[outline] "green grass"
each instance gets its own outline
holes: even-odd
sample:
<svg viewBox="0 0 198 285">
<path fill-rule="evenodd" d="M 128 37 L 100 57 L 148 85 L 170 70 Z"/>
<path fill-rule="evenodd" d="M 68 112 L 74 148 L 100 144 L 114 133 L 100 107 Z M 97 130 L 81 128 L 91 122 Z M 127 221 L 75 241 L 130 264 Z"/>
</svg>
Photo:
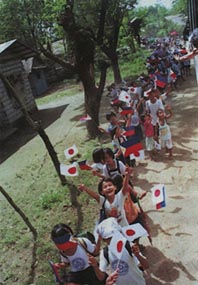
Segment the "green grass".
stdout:
<svg viewBox="0 0 198 285">
<path fill-rule="evenodd" d="M 68 89 L 60 91 L 59 90 L 43 97 L 39 98 L 36 99 L 37 106 L 38 105 L 42 105 L 50 102 L 53 101 L 60 99 L 64 97 L 68 97 L 73 96 L 81 92 L 83 91 L 81 90 L 79 85 L 74 85 L 76 86 L 69 86 L 67 87 Z"/>
</svg>

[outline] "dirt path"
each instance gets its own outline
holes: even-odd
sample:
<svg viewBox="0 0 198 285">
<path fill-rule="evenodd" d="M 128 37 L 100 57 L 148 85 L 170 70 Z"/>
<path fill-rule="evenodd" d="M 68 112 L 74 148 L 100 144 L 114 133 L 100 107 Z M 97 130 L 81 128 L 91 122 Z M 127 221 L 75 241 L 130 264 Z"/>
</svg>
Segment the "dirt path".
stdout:
<svg viewBox="0 0 198 285">
<path fill-rule="evenodd" d="M 198 98 L 198 89 L 193 75 L 188 81 L 184 82 L 177 92 L 173 92 L 168 99 L 173 108 L 174 115 L 170 122 L 170 126 L 173 134 L 174 150 L 174 158 L 171 162 L 160 155 L 157 162 L 146 160 L 135 169 L 135 178 L 134 182 L 137 189 L 142 189 L 149 192 L 151 187 L 155 184 L 160 183 L 164 183 L 166 187 L 167 206 L 160 210 L 156 210 L 151 202 L 151 194 L 148 193 L 142 204 L 149 217 L 149 222 L 151 226 L 153 239 L 153 247 L 150 246 L 146 238 L 142 243 L 146 246 L 145 253 L 149 260 L 150 264 L 150 269 L 147 275 L 147 285 L 198 285 L 198 249 L 197 232 L 198 216 L 197 205 L 198 192 L 197 188 L 198 172 L 198 128 L 197 124 L 198 114 L 197 108 Z M 84 114 L 83 103 L 83 93 L 76 96 L 67 98 L 56 103 L 56 106 L 49 104 L 41 108 L 46 116 L 50 116 L 52 110 L 56 107 L 56 113 L 61 107 L 61 111 L 55 122 L 50 125 L 46 130 L 54 145 L 67 141 L 67 146 L 71 142 L 79 140 L 84 140 L 86 136 L 85 126 L 78 122 L 79 117 Z M 31 165 L 34 160 L 41 161 L 46 154 L 46 151 L 37 135 L 27 143 L 23 145 L 11 156 L 0 165 L 0 180 L 2 185 L 14 183 L 16 175 Z M 106 112 L 104 107 L 101 111 L 101 117 Z M 107 98 L 103 100 L 106 102 Z M 1 196 L 0 200 L 2 204 Z"/>
</svg>

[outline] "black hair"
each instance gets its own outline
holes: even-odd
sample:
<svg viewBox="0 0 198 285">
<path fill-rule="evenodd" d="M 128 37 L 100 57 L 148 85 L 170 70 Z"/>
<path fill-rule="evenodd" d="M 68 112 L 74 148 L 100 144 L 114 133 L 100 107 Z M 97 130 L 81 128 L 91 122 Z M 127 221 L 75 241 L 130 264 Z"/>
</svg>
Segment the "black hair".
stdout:
<svg viewBox="0 0 198 285">
<path fill-rule="evenodd" d="M 123 176 L 120 174 L 115 174 L 112 178 L 114 182 L 114 185 L 116 185 L 117 189 L 116 193 L 120 191 L 123 185 Z"/>
<path fill-rule="evenodd" d="M 55 238 L 63 236 L 66 234 L 69 234 L 73 235 L 73 231 L 72 230 L 68 225 L 62 223 L 58 223 L 60 224 L 55 225 L 51 232 L 51 239 L 53 240 Z"/>
<path fill-rule="evenodd" d="M 113 160 L 115 158 L 113 150 L 110 148 L 104 148 L 104 154 L 108 154 Z"/>
<path fill-rule="evenodd" d="M 104 161 L 104 149 L 102 148 L 97 148 L 93 150 L 92 155 L 93 161 L 96 163 L 102 163 L 100 162 Z"/>
<path fill-rule="evenodd" d="M 190 37 L 190 43 L 196 48 L 198 48 L 198 28 L 194 29 L 191 36 Z"/>
<path fill-rule="evenodd" d="M 98 193 L 103 196 L 104 196 L 102 193 L 102 189 L 104 181 L 105 182 L 113 182 L 111 183 L 117 187 L 117 185 L 115 183 L 114 179 L 109 177 L 107 178 L 103 178 L 98 184 Z"/>
<path fill-rule="evenodd" d="M 109 112 L 111 113 L 107 113 L 106 116 L 106 120 L 109 121 L 110 121 L 111 117 L 114 116 L 116 117 L 116 114 L 113 112 Z"/>
</svg>

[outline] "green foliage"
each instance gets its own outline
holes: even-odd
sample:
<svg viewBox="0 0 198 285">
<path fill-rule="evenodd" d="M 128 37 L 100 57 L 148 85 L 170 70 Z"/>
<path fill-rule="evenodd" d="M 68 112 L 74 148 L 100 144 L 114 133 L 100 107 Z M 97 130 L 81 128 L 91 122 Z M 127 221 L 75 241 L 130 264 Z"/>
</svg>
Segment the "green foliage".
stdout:
<svg viewBox="0 0 198 285">
<path fill-rule="evenodd" d="M 187 16 L 188 14 L 188 0 L 174 0 L 173 3 L 173 5 L 171 10 L 171 14 L 182 14 Z"/>
<path fill-rule="evenodd" d="M 41 194 L 40 198 L 40 202 L 43 209 L 52 209 L 50 208 L 54 207 L 55 203 L 61 203 L 64 199 L 64 204 L 66 205 L 70 205 L 70 200 L 66 197 L 65 196 L 65 191 L 64 191 L 60 189 L 48 189 L 47 191 Z"/>
<path fill-rule="evenodd" d="M 165 17 L 170 15 L 170 10 L 163 6 L 157 5 L 153 6 L 149 6 L 148 8 L 143 8 L 141 7 L 132 12 L 132 16 L 142 18 L 143 20 L 141 31 L 141 35 L 143 36 L 150 37 L 166 37 L 171 31 L 176 30 L 181 30 L 181 27 L 177 27 L 177 25 L 169 20 L 165 19 L 167 18 Z"/>
</svg>

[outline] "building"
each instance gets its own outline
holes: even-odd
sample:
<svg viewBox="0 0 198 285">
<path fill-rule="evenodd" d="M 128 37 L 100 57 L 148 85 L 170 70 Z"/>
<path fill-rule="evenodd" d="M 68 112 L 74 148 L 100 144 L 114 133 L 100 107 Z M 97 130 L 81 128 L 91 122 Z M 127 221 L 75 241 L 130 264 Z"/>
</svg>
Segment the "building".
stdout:
<svg viewBox="0 0 198 285">
<path fill-rule="evenodd" d="M 0 45 L 0 73 L 4 75 L 9 81 L 12 85 L 19 96 L 25 105 L 28 111 L 33 111 L 37 109 L 34 97 L 33 96 L 31 87 L 28 78 L 28 74 L 24 68 L 23 61 L 35 56 L 36 52 L 31 49 L 15 39 Z M 3 140 L 16 130 L 18 120 L 23 116 L 20 107 L 14 98 L 10 95 L 1 79 L 0 81 L 0 141 Z"/>
</svg>

